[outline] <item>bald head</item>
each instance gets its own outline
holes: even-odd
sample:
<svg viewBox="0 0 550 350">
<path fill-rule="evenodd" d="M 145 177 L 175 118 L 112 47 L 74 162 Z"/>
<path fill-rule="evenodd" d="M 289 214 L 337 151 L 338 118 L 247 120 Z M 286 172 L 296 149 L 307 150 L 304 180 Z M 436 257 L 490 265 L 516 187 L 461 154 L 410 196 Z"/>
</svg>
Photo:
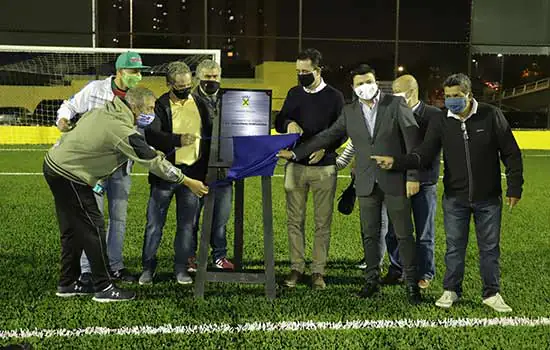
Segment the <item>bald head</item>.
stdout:
<svg viewBox="0 0 550 350">
<path fill-rule="evenodd" d="M 406 99 L 408 105 L 411 107 L 415 106 L 418 102 L 418 84 L 415 78 L 411 75 L 403 75 L 394 80 L 392 85 L 392 89 L 394 94 L 398 94 L 402 96 Z"/>
</svg>

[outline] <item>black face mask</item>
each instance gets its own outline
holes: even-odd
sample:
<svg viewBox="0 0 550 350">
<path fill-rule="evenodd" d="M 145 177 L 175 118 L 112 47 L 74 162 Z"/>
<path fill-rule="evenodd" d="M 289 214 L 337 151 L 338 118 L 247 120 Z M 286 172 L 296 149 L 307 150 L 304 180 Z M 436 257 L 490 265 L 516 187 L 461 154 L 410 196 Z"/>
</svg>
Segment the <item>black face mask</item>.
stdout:
<svg viewBox="0 0 550 350">
<path fill-rule="evenodd" d="M 299 84 L 303 86 L 303 87 L 307 87 L 312 85 L 314 83 L 315 79 L 313 72 L 309 73 L 303 74 L 298 74 L 298 80 Z"/>
<path fill-rule="evenodd" d="M 203 91 L 204 92 L 208 95 L 212 95 L 214 94 L 218 91 L 220 87 L 220 83 L 218 81 L 206 80 L 201 80 L 200 82 L 200 86 Z"/>
<path fill-rule="evenodd" d="M 192 89 L 188 88 L 183 88 L 185 89 L 175 90 L 177 89 L 172 89 L 172 91 L 177 98 L 180 99 L 187 99 L 189 96 L 190 90 Z"/>
</svg>

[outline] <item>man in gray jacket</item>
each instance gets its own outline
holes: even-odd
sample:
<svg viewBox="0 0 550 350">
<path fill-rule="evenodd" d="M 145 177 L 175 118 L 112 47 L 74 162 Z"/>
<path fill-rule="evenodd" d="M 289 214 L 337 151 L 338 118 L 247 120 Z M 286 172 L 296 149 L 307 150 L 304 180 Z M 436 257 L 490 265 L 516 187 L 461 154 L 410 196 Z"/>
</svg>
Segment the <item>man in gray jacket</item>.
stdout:
<svg viewBox="0 0 550 350">
<path fill-rule="evenodd" d="M 152 117 L 156 98 L 150 90 L 143 88 L 134 88 L 127 91 L 125 100 L 115 97 L 114 101 L 106 103 L 105 108 L 95 109 L 83 116 L 74 129 L 62 135 L 60 140 L 46 155 L 43 168 L 45 178 L 53 194 L 61 236 L 61 270 L 57 296 L 68 297 L 79 295 L 95 294 L 94 300 L 100 302 L 120 301 L 134 299 L 136 293 L 116 288 L 110 275 L 106 249 L 104 219 L 96 201 L 94 193 L 103 195 L 103 188 L 97 184 L 115 172 L 130 159 L 137 162 L 165 180 L 185 185 L 199 197 L 208 193 L 208 188 L 201 182 L 185 176 L 175 167 L 149 146 L 135 128 L 137 119 Z M 80 273 L 80 257 L 83 250 L 89 258 L 94 286 L 84 284 L 78 280 Z"/>
</svg>

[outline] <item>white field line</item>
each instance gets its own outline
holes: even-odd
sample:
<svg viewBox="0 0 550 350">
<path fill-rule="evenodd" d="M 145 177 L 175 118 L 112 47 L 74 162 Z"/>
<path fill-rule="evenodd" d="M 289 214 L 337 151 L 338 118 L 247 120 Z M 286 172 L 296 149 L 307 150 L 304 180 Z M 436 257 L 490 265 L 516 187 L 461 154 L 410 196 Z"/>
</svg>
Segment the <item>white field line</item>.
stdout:
<svg viewBox="0 0 550 350">
<path fill-rule="evenodd" d="M 495 326 L 505 327 L 534 326 L 550 326 L 550 318 L 533 318 L 516 317 L 512 318 L 473 318 L 430 320 L 414 320 L 410 319 L 392 320 L 364 320 L 337 322 L 294 321 L 286 322 L 258 322 L 233 325 L 229 324 L 207 324 L 174 326 L 170 324 L 159 326 L 138 326 L 117 328 L 91 327 L 76 329 L 38 329 L 0 330 L 0 339 L 29 338 L 74 337 L 89 335 L 105 336 L 110 335 L 141 335 L 174 334 L 237 333 L 249 332 L 302 331 L 325 330 L 403 329 L 438 328 L 488 327 Z"/>
<path fill-rule="evenodd" d="M 44 173 L 36 172 L 0 172 L 0 176 L 42 176 L 43 174 Z M 132 173 L 131 176 L 146 176 L 149 174 L 147 173 Z M 336 177 L 341 178 L 350 178 L 350 175 L 339 175 Z M 284 175 L 282 174 L 274 174 L 273 177 L 280 178 L 284 177 Z M 501 173 L 502 178 L 506 178 L 506 175 L 503 173 Z M 438 178 L 443 179 L 443 175 Z"/>
</svg>

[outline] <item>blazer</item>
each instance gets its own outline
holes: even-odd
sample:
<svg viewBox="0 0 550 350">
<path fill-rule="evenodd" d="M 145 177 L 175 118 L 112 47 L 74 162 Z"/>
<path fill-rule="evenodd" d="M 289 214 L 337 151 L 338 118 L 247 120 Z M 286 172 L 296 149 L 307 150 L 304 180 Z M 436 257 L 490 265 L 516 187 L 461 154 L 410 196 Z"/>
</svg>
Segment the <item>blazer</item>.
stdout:
<svg viewBox="0 0 550 350">
<path fill-rule="evenodd" d="M 303 159 L 316 150 L 324 148 L 342 137 L 350 137 L 356 150 L 356 190 L 357 196 L 370 196 L 376 183 L 385 194 L 396 196 L 406 196 L 406 181 L 419 181 L 418 171 L 414 170 L 400 171 L 389 171 L 380 169 L 374 160 L 369 159 L 373 155 L 380 155 L 397 156 L 411 152 L 419 143 L 419 129 L 412 111 L 406 104 L 404 98 L 380 92 L 373 135 L 371 138 L 362 109 L 361 102 L 358 100 L 344 107 L 337 121 L 328 129 L 316 135 L 309 141 L 297 147 L 294 151 L 297 159 Z"/>
</svg>

